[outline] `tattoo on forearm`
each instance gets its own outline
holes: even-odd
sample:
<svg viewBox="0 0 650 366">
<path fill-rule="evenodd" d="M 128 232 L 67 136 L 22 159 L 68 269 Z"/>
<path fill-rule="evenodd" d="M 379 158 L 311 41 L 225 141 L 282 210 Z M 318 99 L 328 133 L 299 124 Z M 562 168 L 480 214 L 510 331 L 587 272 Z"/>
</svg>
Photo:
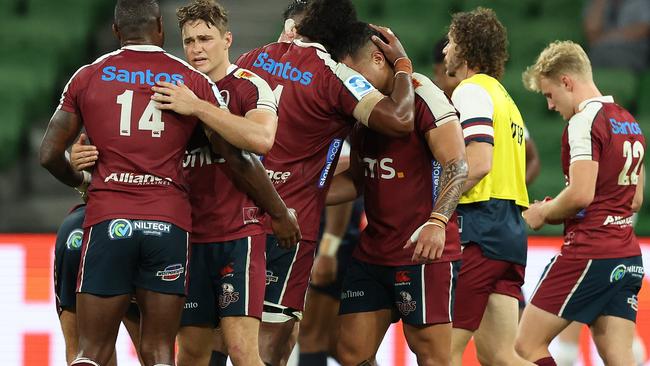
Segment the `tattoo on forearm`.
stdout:
<svg viewBox="0 0 650 366">
<path fill-rule="evenodd" d="M 437 201 L 436 202 L 433 211 L 441 214 L 447 217 L 451 217 L 455 210 L 459 199 L 462 192 L 464 183 L 468 176 L 468 163 L 463 159 L 458 160 L 453 160 L 447 163 L 443 168 L 442 176 L 440 180 L 440 188 Z"/>
</svg>

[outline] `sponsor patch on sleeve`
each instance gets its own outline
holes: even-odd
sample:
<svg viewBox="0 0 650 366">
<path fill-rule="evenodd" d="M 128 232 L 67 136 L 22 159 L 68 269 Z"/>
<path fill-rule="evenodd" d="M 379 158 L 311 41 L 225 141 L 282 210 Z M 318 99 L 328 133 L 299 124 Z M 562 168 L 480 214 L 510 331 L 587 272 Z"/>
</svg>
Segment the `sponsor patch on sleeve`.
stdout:
<svg viewBox="0 0 650 366">
<path fill-rule="evenodd" d="M 344 85 L 350 90 L 357 100 L 361 100 L 364 96 L 376 89 L 362 76 L 357 74 L 351 76 L 344 81 Z"/>
</svg>

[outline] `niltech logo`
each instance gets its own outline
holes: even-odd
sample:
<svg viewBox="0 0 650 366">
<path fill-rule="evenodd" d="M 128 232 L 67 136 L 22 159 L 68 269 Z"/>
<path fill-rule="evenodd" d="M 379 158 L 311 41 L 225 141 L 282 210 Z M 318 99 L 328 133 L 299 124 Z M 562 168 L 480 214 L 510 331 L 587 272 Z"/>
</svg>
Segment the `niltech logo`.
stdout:
<svg viewBox="0 0 650 366">
<path fill-rule="evenodd" d="M 174 281 L 181 277 L 179 276 L 184 273 L 185 270 L 182 264 L 173 264 L 166 267 L 161 271 L 156 271 L 156 276 L 161 278 L 164 281 Z"/>
<path fill-rule="evenodd" d="M 83 231 L 80 229 L 74 229 L 68 236 L 66 242 L 66 246 L 68 250 L 77 250 L 81 247 L 83 238 Z"/>
<path fill-rule="evenodd" d="M 133 234 L 133 227 L 130 221 L 125 219 L 115 219 L 110 222 L 108 230 L 108 234 L 110 239 L 115 240 L 130 238 Z"/>
<path fill-rule="evenodd" d="M 625 265 L 621 264 L 620 264 L 613 269 L 610 275 L 610 283 L 612 283 L 621 280 L 625 275 L 627 269 Z"/>
</svg>

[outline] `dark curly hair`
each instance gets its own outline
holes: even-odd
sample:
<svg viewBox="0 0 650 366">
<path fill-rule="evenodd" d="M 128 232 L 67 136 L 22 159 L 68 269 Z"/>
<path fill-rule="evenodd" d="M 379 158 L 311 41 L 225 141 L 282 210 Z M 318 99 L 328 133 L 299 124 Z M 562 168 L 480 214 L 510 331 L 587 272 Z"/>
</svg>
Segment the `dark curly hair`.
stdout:
<svg viewBox="0 0 650 366">
<path fill-rule="evenodd" d="M 347 37 L 341 37 L 334 47 L 330 51 L 334 60 L 340 61 L 348 56 L 357 57 L 359 52 L 370 42 L 372 42 L 371 37 L 374 35 L 379 37 L 386 42 L 387 41 L 380 33 L 369 26 L 369 24 L 361 21 L 351 23 L 347 27 Z"/>
<path fill-rule="evenodd" d="M 283 13 L 283 20 L 288 20 L 286 19 L 292 18 L 298 15 L 302 15 L 306 10 L 308 5 L 308 1 L 306 0 L 294 0 L 293 2 L 289 4 Z"/>
<path fill-rule="evenodd" d="M 193 2 L 176 10 L 176 14 L 179 26 L 182 29 L 185 24 L 190 21 L 203 20 L 208 26 L 216 26 L 222 34 L 228 31 L 228 18 L 226 10 L 218 3 L 212 0 L 194 0 Z"/>
<path fill-rule="evenodd" d="M 300 35 L 306 37 L 311 41 L 320 43 L 329 50 L 334 49 L 341 39 L 347 36 L 350 25 L 357 21 L 356 9 L 350 0 L 314 0 L 309 2 L 304 18 L 297 27 L 297 30 Z"/>
<path fill-rule="evenodd" d="M 468 67 L 498 79 L 502 77 L 505 68 L 505 64 L 509 56 L 507 50 L 508 44 L 506 28 L 501 23 L 492 9 L 479 7 L 473 11 L 454 14 L 449 30 L 450 35 L 457 47 L 459 57 L 467 62 Z"/>
</svg>

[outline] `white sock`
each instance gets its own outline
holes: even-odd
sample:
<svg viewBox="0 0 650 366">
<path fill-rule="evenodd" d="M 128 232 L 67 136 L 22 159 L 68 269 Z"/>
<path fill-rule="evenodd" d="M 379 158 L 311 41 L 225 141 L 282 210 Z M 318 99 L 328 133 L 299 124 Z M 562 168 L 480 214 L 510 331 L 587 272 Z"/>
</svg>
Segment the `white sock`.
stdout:
<svg viewBox="0 0 650 366">
<path fill-rule="evenodd" d="M 557 366 L 573 366 L 577 360 L 579 353 L 579 345 L 575 343 L 569 342 L 565 342 L 561 340 L 558 340 L 557 345 L 557 353 L 553 355 Z"/>
</svg>

